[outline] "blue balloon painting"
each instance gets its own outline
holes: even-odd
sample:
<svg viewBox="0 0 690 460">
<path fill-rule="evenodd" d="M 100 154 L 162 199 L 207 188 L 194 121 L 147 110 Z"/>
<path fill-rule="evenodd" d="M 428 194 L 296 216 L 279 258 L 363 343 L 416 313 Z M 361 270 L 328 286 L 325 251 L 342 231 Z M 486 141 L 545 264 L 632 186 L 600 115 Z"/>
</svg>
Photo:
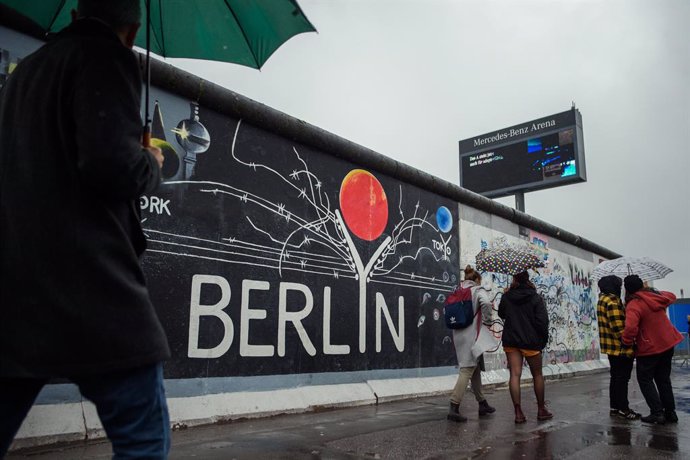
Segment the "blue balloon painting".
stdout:
<svg viewBox="0 0 690 460">
<path fill-rule="evenodd" d="M 453 228 L 453 218 L 451 212 L 446 206 L 442 206 L 437 209 L 436 218 L 438 227 L 442 232 L 447 233 Z"/>
</svg>

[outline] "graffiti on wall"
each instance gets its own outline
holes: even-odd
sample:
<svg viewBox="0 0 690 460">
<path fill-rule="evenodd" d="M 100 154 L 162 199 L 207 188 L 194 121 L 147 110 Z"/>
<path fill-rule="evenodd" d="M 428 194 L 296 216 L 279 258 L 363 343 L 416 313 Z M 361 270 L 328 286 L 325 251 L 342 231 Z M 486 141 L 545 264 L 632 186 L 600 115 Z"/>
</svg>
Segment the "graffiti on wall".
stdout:
<svg viewBox="0 0 690 460">
<path fill-rule="evenodd" d="M 457 282 L 457 208 L 453 202 L 282 138 L 191 104 L 190 116 L 167 124 L 160 104 L 154 109 L 153 142 L 165 151 L 164 182 L 155 195 L 141 197 L 142 222 L 150 244 L 144 261 L 152 297 L 167 331 L 175 356 L 167 368 L 170 377 L 243 375 L 425 367 L 454 364 L 453 344 L 440 316 L 445 295 Z"/>
<path fill-rule="evenodd" d="M 596 298 L 589 280 L 594 264 L 590 261 L 577 258 L 548 247 L 548 238 L 531 231 L 528 244 L 548 262 L 546 267 L 535 272 L 531 272 L 531 278 L 545 302 L 549 317 L 550 325 L 549 339 L 545 352 L 545 363 L 563 363 L 599 359 L 599 349 L 596 319 Z M 463 220 L 461 224 L 461 238 L 462 242 L 461 265 L 474 264 L 474 258 L 480 250 L 498 245 L 526 245 L 524 240 Z M 497 315 L 498 306 L 503 292 L 510 282 L 510 276 L 486 272 L 483 276 L 482 284 L 490 293 L 494 303 L 494 311 L 491 320 L 491 329 L 498 339 L 502 331 L 502 321 Z M 500 348 L 484 358 L 490 368 L 503 368 L 506 363 L 504 354 Z"/>
</svg>

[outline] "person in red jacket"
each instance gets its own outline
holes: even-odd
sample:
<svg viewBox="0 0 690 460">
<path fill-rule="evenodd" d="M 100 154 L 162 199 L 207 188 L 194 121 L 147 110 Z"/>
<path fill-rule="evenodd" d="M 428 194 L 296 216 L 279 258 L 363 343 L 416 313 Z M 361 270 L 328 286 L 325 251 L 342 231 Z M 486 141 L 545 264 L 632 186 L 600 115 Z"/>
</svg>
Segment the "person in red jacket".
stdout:
<svg viewBox="0 0 690 460">
<path fill-rule="evenodd" d="M 621 339 L 623 343 L 628 346 L 635 344 L 637 348 L 637 377 L 639 386 L 650 409 L 650 415 L 641 418 L 642 422 L 657 424 L 676 423 L 678 418 L 675 412 L 675 403 L 670 376 L 674 347 L 683 340 L 682 336 L 669 320 L 665 309 L 677 299 L 674 293 L 644 288 L 643 281 L 636 275 L 629 275 L 623 280 L 626 292 L 625 327 Z"/>
</svg>

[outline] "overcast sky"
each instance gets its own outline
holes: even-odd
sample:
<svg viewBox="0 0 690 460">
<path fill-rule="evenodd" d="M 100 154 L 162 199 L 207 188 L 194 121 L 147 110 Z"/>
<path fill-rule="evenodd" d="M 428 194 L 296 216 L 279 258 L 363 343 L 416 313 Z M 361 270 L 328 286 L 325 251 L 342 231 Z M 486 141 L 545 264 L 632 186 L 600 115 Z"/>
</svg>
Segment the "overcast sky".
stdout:
<svg viewBox="0 0 690 460">
<path fill-rule="evenodd" d="M 526 212 L 625 255 L 654 257 L 676 271 L 655 286 L 690 296 L 690 0 L 474 0 L 299 0 L 300 5 L 319 32 L 293 37 L 271 57 L 261 72 L 230 64 L 172 59 L 166 61 L 281 111 L 449 181 L 458 183 L 458 140 L 463 139 L 569 109 L 573 100 L 582 113 L 588 182 L 526 194 Z M 513 197 L 498 200 L 514 207 Z"/>
</svg>

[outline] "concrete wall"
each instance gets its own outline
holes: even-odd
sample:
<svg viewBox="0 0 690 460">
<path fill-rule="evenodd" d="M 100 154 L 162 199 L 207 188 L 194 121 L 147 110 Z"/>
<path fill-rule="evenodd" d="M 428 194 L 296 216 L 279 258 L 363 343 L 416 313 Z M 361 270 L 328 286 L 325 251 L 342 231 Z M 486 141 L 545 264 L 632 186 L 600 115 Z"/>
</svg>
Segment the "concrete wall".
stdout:
<svg viewBox="0 0 690 460">
<path fill-rule="evenodd" d="M 502 244 L 519 245 L 529 244 L 537 252 L 542 254 L 546 264 L 532 279 L 546 303 L 550 322 L 550 336 L 544 355 L 545 362 L 554 365 L 600 359 L 596 313 L 596 291 L 591 288 L 590 273 L 598 261 L 598 256 L 590 252 L 527 228 L 519 226 L 506 220 L 472 208 L 461 205 L 461 266 L 473 263 L 475 255 L 482 249 Z M 493 330 L 499 339 L 503 324 L 495 313 L 503 291 L 509 283 L 509 275 L 487 274 L 483 279 L 482 286 L 491 291 L 495 306 Z M 506 367 L 505 355 L 500 348 L 493 353 L 489 353 L 484 357 L 488 367 L 494 369 Z"/>
<path fill-rule="evenodd" d="M 548 305 L 552 329 L 545 356 L 546 375 L 563 376 L 600 369 L 594 294 L 587 279 L 599 257 L 616 257 L 614 253 L 580 237 L 458 187 L 163 64 L 153 66 L 155 108 L 153 134 L 166 155 L 165 182 L 156 193 L 142 198 L 143 226 L 150 243 L 144 264 L 153 300 L 168 336 L 173 356 L 164 369 L 172 423 L 181 427 L 230 419 L 359 404 L 372 404 L 393 399 L 450 392 L 455 381 L 455 356 L 450 332 L 443 326 L 442 307 L 445 296 L 458 281 L 460 271 L 483 247 L 506 243 L 533 244 L 550 263 L 535 280 Z M 94 409 L 69 382 L 46 386 L 17 437 L 15 447 L 61 440 L 92 438 L 103 435 Z M 501 321 L 497 317 L 492 326 L 497 350 L 486 355 L 485 382 L 498 384 L 507 380 L 504 355 L 500 350 Z M 0 40 L 13 57 L 22 57 L 39 43 L 0 27 Z M 483 279 L 497 306 L 508 277 L 486 273 Z"/>
</svg>

